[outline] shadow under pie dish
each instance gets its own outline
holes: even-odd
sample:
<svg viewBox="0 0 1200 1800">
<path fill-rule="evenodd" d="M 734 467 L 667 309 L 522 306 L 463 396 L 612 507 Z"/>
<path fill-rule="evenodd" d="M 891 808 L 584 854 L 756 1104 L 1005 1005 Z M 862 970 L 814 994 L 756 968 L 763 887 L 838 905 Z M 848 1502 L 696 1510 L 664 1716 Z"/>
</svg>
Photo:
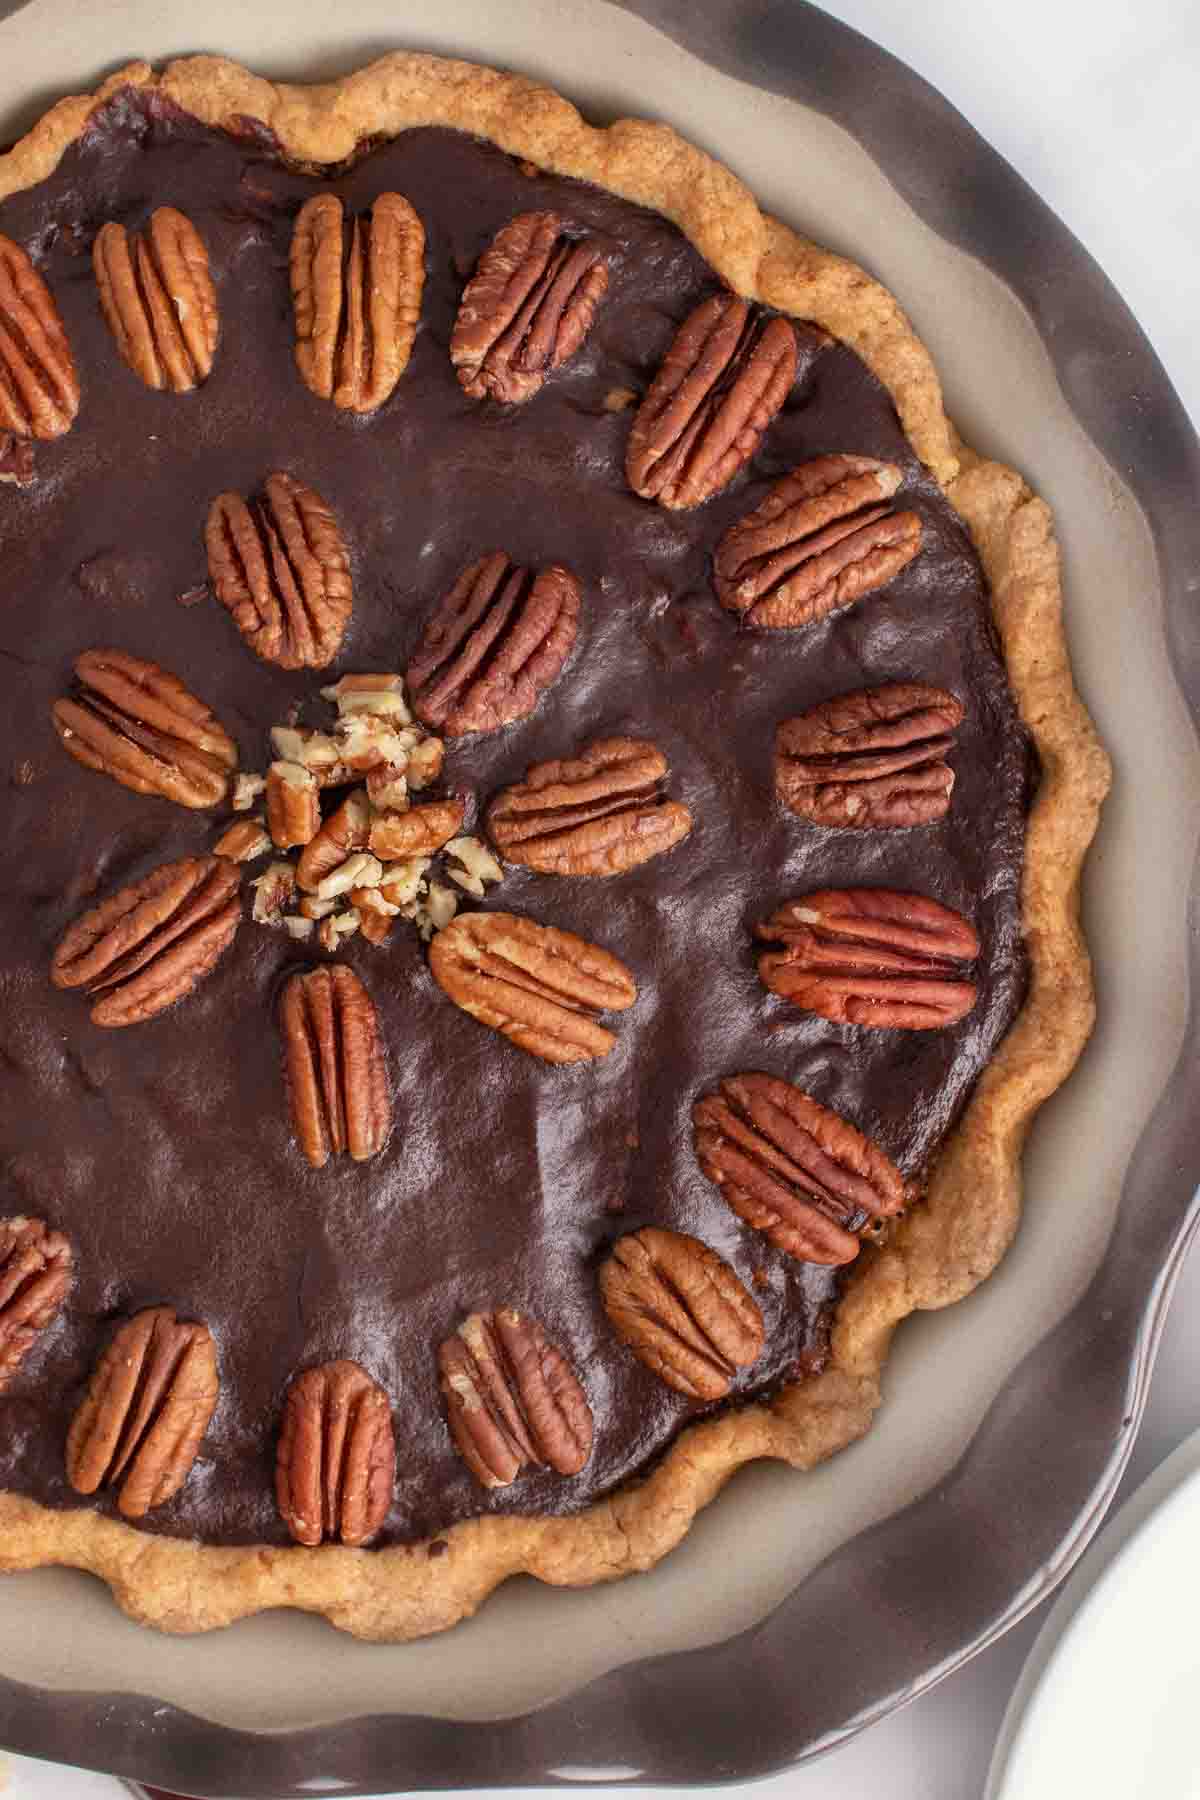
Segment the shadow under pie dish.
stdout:
<svg viewBox="0 0 1200 1800">
<path fill-rule="evenodd" d="M 1016 1225 L 1019 1141 L 1032 1110 L 1074 1062 L 1092 1015 L 1074 888 L 1108 770 L 1069 682 L 1048 513 L 1015 476 L 956 443 L 926 356 L 884 290 L 762 216 L 735 179 L 659 126 L 594 133 L 545 89 L 462 65 L 395 57 L 329 91 L 280 90 L 211 59 L 122 73 L 95 102 L 68 103 L 0 166 L 16 300 L 61 327 L 76 380 L 50 384 L 45 360 L 16 332 L 1 540 L 31 678 L 12 706 L 13 831 L 39 848 L 18 861 L 11 1059 L 29 1104 L 9 1113 L 4 1211 L 69 1246 L 71 1286 L 46 1299 L 25 1225 L 13 1229 L 7 1315 L 25 1348 L 0 1397 L 3 1566 L 69 1561 L 103 1574 L 129 1612 L 170 1629 L 201 1629 L 271 1604 L 305 1605 L 366 1636 L 402 1638 L 454 1622 L 510 1572 L 579 1584 L 651 1565 L 740 1462 L 768 1454 L 806 1467 L 866 1429 L 891 1328 L 908 1310 L 956 1299 L 993 1267 Z M 111 1347 L 127 1331 L 154 1349 L 162 1313 L 215 1347 L 219 1397 L 171 1358 L 114 1400 Z M 215 298 L 217 329 L 180 351 L 154 285 L 186 320 L 159 206 L 191 224 Z M 94 247 L 112 222 L 134 243 L 124 317 L 164 339 L 153 362 L 113 330 Z M 94 1502 L 70 1484 L 72 1423 L 90 1406 L 114 1440 Z M 180 1482 L 127 1524 L 130 1475 L 157 1432 Z M 227 912 L 228 868 L 244 873 L 241 922 Z"/>
</svg>

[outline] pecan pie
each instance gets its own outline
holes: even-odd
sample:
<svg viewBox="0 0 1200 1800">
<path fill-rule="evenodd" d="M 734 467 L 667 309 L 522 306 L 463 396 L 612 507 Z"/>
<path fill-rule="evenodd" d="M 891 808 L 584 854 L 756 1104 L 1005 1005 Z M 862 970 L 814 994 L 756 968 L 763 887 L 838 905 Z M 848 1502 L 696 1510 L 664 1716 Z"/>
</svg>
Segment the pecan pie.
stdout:
<svg viewBox="0 0 1200 1800">
<path fill-rule="evenodd" d="M 1070 1071 L 1092 1019 L 1074 896 L 1108 766 L 1070 683 L 1049 512 L 1014 473 L 964 450 L 945 417 L 931 364 L 890 294 L 764 215 L 732 175 L 659 126 L 591 131 L 567 102 L 515 76 L 396 54 L 331 90 L 277 88 L 215 58 L 124 70 L 0 157 L 0 565 L 6 927 L 0 964 L 0 1569 L 66 1561 L 104 1576 L 133 1616 L 184 1631 L 297 1600 L 360 1635 L 394 1639 L 453 1624 L 512 1572 L 575 1585 L 650 1566 L 742 1461 L 766 1454 L 807 1468 L 868 1428 L 892 1327 L 911 1309 L 947 1304 L 989 1273 L 1018 1222 L 1017 1148 L 1032 1110 Z"/>
</svg>

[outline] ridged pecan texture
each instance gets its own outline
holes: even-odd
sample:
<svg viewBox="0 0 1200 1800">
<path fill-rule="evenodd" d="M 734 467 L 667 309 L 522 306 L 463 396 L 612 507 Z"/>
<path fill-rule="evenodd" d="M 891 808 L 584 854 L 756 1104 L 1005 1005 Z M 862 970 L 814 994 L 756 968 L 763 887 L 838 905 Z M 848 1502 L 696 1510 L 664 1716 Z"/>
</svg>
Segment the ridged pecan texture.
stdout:
<svg viewBox="0 0 1200 1800">
<path fill-rule="evenodd" d="M 52 711 L 53 724 L 66 751 L 84 766 L 104 773 L 136 793 L 160 795 L 190 809 L 207 809 L 225 800 L 238 759 L 236 745 L 207 706 L 191 694 L 179 678 L 155 664 L 117 650 L 89 650 L 75 659 L 76 688 L 71 695 L 56 702 Z"/>
<path fill-rule="evenodd" d="M 615 1043 L 614 1035 L 596 1021 L 598 1012 L 628 1009 L 636 1000 L 637 989 L 629 970 L 612 954 L 573 934 L 506 912 L 481 912 L 458 916 L 435 937 L 430 947 L 430 969 L 439 986 L 459 1007 L 540 1059 L 558 1064 L 584 1061 L 607 1055 Z"/>
<path fill-rule="evenodd" d="M 276 1495 L 280 1514 L 293 1538 L 302 1545 L 315 1546 L 327 1540 L 354 1547 L 366 1544 L 379 1531 L 391 1506 L 395 1483 L 395 1447 L 390 1403 L 386 1393 L 357 1362 L 342 1359 L 307 1370 L 292 1380 L 286 1396 L 276 1459 Z"/>
<path fill-rule="evenodd" d="M 218 1398 L 219 1384 L 215 1346 L 207 1326 L 179 1321 L 170 1306 L 141 1311 L 120 1328 L 95 1367 L 86 1395 L 72 1421 L 67 1438 L 66 1471 L 72 1488 L 89 1495 L 102 1486 L 119 1486 L 118 1509 L 124 1518 L 139 1519 L 177 1494 L 191 1471 Z"/>
<path fill-rule="evenodd" d="M 420 314 L 424 277 L 425 236 L 421 221 L 410 203 L 396 192 L 378 194 L 368 212 L 345 223 L 341 201 L 331 193 L 316 194 L 301 207 L 295 223 L 289 257 L 296 337 L 294 360 L 310 392 L 358 415 L 374 412 L 390 397 L 408 363 Z"/>
<path fill-rule="evenodd" d="M 5 1389 L 40 1334 L 49 1327 L 63 1303 L 72 1281 L 73 1259 L 69 1239 L 40 1220 L 21 1216 L 0 1220 L 0 1394 Z"/>
<path fill-rule="evenodd" d="M 964 716 L 963 704 L 951 693 L 920 683 L 900 683 L 850 693 L 822 702 L 804 714 L 780 723 L 775 739 L 775 781 L 777 796 L 793 813 L 830 828 L 893 829 L 929 824 L 944 817 L 949 808 L 955 775 L 945 759 L 954 746 L 954 735 Z"/>
<path fill-rule="evenodd" d="M 438 1349 L 438 1367 L 452 1435 L 465 1462 L 483 1487 L 508 1487 L 526 1468 L 548 1467 L 564 1477 L 578 1474 L 590 1457 L 594 1429 L 590 1406 L 570 1362 L 533 1317 L 506 1306 L 489 1313 L 472 1313 Z"/>
<path fill-rule="evenodd" d="M 504 552 L 495 552 L 468 567 L 433 615 L 406 677 L 416 716 L 448 738 L 498 729 L 530 714 L 544 690 L 558 677 L 574 645 L 581 603 L 579 584 L 565 568 L 553 566 L 535 574 L 512 565 Z"/>
<path fill-rule="evenodd" d="M 758 1072 L 725 1078 L 718 1092 L 703 1097 L 693 1108 L 696 1157 L 734 1212 L 781 1250 L 802 1261 L 828 1265 L 844 1265 L 858 1256 L 860 1231 L 901 1211 L 907 1199 L 904 1180 L 886 1154 L 849 1122 L 787 1081 Z"/>
<path fill-rule="evenodd" d="M 291 977 L 284 988 L 280 1008 L 286 1077 L 295 1137 L 312 1167 L 321 1168 L 332 1154 L 345 1152 L 358 1162 L 368 1159 L 382 1150 L 391 1129 L 391 1103 L 383 1050 L 374 1005 L 358 976 L 347 965 L 331 964 Z"/>
<path fill-rule="evenodd" d="M 798 1006 L 835 1021 L 878 1028 L 932 1029 L 954 1024 L 975 1006 L 978 988 L 966 975 L 980 948 L 978 936 L 969 922 L 947 907 L 927 897 L 884 889 L 821 890 L 787 903 L 754 930 L 759 939 L 784 946 L 758 956 L 759 974 L 768 988 Z"/>
<path fill-rule="evenodd" d="M 503 227 L 483 255 L 463 294 L 450 342 L 450 354 L 463 390 L 473 398 L 489 397 L 511 405 L 527 401 L 539 390 L 548 374 L 568 360 L 583 342 L 608 283 L 608 272 L 599 243 L 591 238 L 573 239 L 564 232 L 562 218 L 552 211 L 520 214 Z"/>
<path fill-rule="evenodd" d="M 633 421 L 626 458 L 627 480 L 635 493 L 676 511 L 696 507 L 720 492 L 751 457 L 791 389 L 797 370 L 796 333 L 787 318 L 766 316 L 734 294 L 718 294 L 701 303 L 680 328 Z"/>
<path fill-rule="evenodd" d="M 262 659 L 287 669 L 326 666 L 337 654 L 352 612 L 352 588 L 348 550 L 334 515 L 321 496 L 286 473 L 276 472 L 267 478 L 262 496 L 249 502 L 236 493 L 223 493 L 212 502 L 205 531 L 209 573 L 215 594 L 231 614 L 246 643 Z"/>
<path fill-rule="evenodd" d="M 721 603 L 756 628 L 793 628 L 811 623 L 882 588 L 904 569 L 920 550 L 922 531 L 919 517 L 913 511 L 893 512 L 886 503 L 903 481 L 897 466 L 860 456 L 830 455 L 803 464 L 775 484 L 760 504 L 724 534 L 714 555 L 714 584 Z"/>
<path fill-rule="evenodd" d="M 95 997 L 90 1015 L 97 1025 L 123 1027 L 151 1018 L 191 992 L 230 947 L 241 920 L 240 875 L 236 865 L 215 855 L 171 861 L 117 892 L 78 919 L 63 936 L 52 962 L 51 978 L 57 988 L 84 988 Z"/>
<path fill-rule="evenodd" d="M 54 439 L 69 431 L 78 411 L 80 392 L 75 364 L 58 308 L 47 286 L 22 247 L 0 233 L 0 448 L 6 432 L 17 438 Z M 14 479 L 22 486 L 20 467 L 13 456 Z"/>
<path fill-rule="evenodd" d="M 604 877 L 620 874 L 674 847 L 690 833 L 693 818 L 687 807 L 662 795 L 661 785 L 669 769 L 665 758 L 653 743 L 627 738 L 600 739 L 584 747 L 576 756 L 533 765 L 522 782 L 502 790 L 487 810 L 488 832 L 506 861 L 547 873 L 571 876 Z"/>
<path fill-rule="evenodd" d="M 149 388 L 184 393 L 196 388 L 211 373 L 219 334 L 219 311 L 206 248 L 192 222 L 177 209 L 164 205 L 152 214 L 145 232 L 131 238 L 124 225 L 111 221 L 102 226 L 93 245 L 93 262 L 101 307 L 122 359 Z"/>
<path fill-rule="evenodd" d="M 665 1384 L 691 1398 L 710 1402 L 726 1397 L 739 1370 L 750 1366 L 762 1351 L 764 1332 L 760 1309 L 734 1272 L 715 1251 L 694 1237 L 654 1226 L 618 1239 L 599 1276 L 602 1301 L 616 1333 Z"/>
</svg>

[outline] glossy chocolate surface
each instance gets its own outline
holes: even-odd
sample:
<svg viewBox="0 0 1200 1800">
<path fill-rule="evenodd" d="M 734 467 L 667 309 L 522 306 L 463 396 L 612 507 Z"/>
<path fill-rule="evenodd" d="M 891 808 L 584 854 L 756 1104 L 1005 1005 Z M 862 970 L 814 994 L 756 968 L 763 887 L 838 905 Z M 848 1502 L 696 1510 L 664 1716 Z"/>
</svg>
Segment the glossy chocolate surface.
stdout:
<svg viewBox="0 0 1200 1800">
<path fill-rule="evenodd" d="M 797 384 L 754 462 L 719 500 L 676 516 L 629 494 L 622 471 L 630 413 L 605 406 L 615 389 L 644 390 L 679 322 L 716 279 L 673 226 L 595 189 L 531 172 L 496 150 L 444 131 L 418 131 L 372 152 L 334 182 L 282 169 L 261 142 L 235 140 L 119 101 L 41 188 L 0 204 L 0 229 L 30 249 L 57 297 L 79 364 L 84 400 L 72 434 L 35 452 L 36 485 L 0 489 L 5 707 L 0 729 L 5 881 L 0 892 L 0 1212 L 35 1212 L 71 1234 L 80 1274 L 66 1310 L 0 1401 L 0 1483 L 52 1505 L 84 1505 L 64 1483 L 61 1444 L 90 1366 L 119 1314 L 165 1300 L 215 1331 L 223 1396 L 191 1480 L 145 1527 L 220 1542 L 285 1542 L 270 1482 L 279 1399 L 295 1369 L 337 1355 L 357 1357 L 392 1394 L 399 1454 L 395 1503 L 381 1542 L 424 1536 L 477 1511 L 573 1510 L 646 1465 L 696 1409 L 659 1385 L 611 1336 L 596 1299 L 594 1266 L 612 1237 L 650 1220 L 695 1232 L 731 1260 L 763 1304 L 768 1348 L 738 1390 L 752 1393 L 820 1360 L 836 1278 L 786 1260 L 738 1224 L 693 1160 L 689 1107 L 724 1074 L 757 1067 L 790 1078 L 871 1134 L 915 1176 L 952 1123 L 1022 997 L 1018 888 L 1029 769 L 973 552 L 951 510 L 911 456 L 886 394 L 851 353 L 804 335 Z M 111 644 L 164 663 L 215 709 L 253 770 L 266 768 L 268 728 L 299 706 L 314 725 L 330 717 L 316 690 L 340 670 L 404 667 L 429 610 L 467 561 L 497 546 L 529 565 L 567 563 L 585 591 L 580 640 L 563 674 L 527 722 L 450 748 L 445 783 L 485 801 L 535 762 L 616 732 L 653 738 L 671 761 L 668 791 L 692 807 L 696 829 L 675 852 L 608 883 L 511 872 L 488 903 L 582 933 L 625 959 L 641 989 L 605 1062 L 560 1070 L 533 1061 L 450 1005 L 432 983 L 417 935 L 401 925 L 381 950 L 354 939 L 343 952 L 373 991 L 388 1045 L 397 1123 L 388 1151 L 370 1163 L 309 1170 L 292 1142 L 282 1093 L 274 1004 L 283 972 L 308 953 L 248 921 L 218 972 L 189 1000 L 151 1023 L 112 1033 L 92 1026 L 82 997 L 52 990 L 46 972 L 61 931 L 95 896 L 213 841 L 217 820 L 126 791 L 68 761 L 53 737 L 48 711 L 80 649 Z M 981 933 L 980 1002 L 961 1026 L 937 1033 L 874 1033 L 800 1015 L 767 995 L 756 978 L 749 925 L 806 888 L 874 884 L 925 891 L 968 915 Z M 899 501 L 922 515 L 924 550 L 889 589 L 801 633 L 742 631 L 710 593 L 707 564 L 719 534 L 796 461 L 838 449 L 889 457 L 907 470 Z M 310 396 L 292 365 L 287 250 L 294 211 L 319 184 L 359 208 L 390 187 L 412 200 L 427 230 L 427 281 L 414 358 L 387 406 L 361 422 Z M 852 687 L 906 678 L 937 682 L 966 701 L 949 818 L 916 832 L 831 832 L 794 820 L 773 801 L 770 752 L 777 720 Z M 334 507 L 352 549 L 356 607 L 341 657 L 330 673 L 287 675 L 255 660 L 216 601 L 177 605 L 206 575 L 201 526 L 215 492 L 254 489 L 277 467 L 316 487 Z M 464 398 L 445 352 L 460 289 L 484 244 L 514 212 L 542 206 L 605 238 L 611 283 L 585 347 L 526 407 L 506 410 Z M 532 1310 L 576 1363 L 598 1420 L 592 1462 L 574 1481 L 537 1476 L 485 1497 L 453 1454 L 437 1394 L 434 1347 L 467 1310 L 507 1303 Z M 209 245 L 223 329 L 212 378 L 186 397 L 148 392 L 118 359 L 94 297 L 89 245 L 107 217 L 136 227 L 162 202 L 185 209 Z"/>
</svg>

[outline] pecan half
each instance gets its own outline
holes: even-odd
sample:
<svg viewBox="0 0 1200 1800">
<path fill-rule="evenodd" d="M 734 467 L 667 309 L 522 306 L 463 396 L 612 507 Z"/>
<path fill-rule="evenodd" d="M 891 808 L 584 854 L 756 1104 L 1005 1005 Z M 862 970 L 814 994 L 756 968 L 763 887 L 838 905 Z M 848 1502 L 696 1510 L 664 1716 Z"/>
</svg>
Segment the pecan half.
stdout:
<svg viewBox="0 0 1200 1800">
<path fill-rule="evenodd" d="M 50 1325 L 62 1304 L 71 1283 L 73 1258 L 68 1238 L 36 1219 L 20 1216 L 0 1220 L 0 1393 L 5 1389 L 39 1334 Z"/>
<path fill-rule="evenodd" d="M 634 419 L 627 450 L 626 475 L 633 492 L 671 509 L 690 509 L 707 501 L 722 490 L 756 451 L 762 436 L 782 406 L 793 383 L 798 362 L 794 328 L 785 317 L 767 317 L 733 294 L 713 295 L 694 310 L 680 328 Z"/>
<path fill-rule="evenodd" d="M 375 855 L 388 860 L 403 860 L 422 855 L 429 855 L 440 849 L 460 832 L 465 816 L 466 807 L 464 799 L 451 797 L 421 804 L 404 811 L 376 813 L 370 828 L 369 847 Z"/>
<path fill-rule="evenodd" d="M 965 918 L 930 898 L 883 889 L 821 890 L 787 903 L 754 931 L 759 940 L 782 943 L 783 949 L 758 956 L 759 975 L 770 990 L 804 1009 L 835 1021 L 880 1028 L 933 1029 L 956 1023 L 976 1004 L 977 985 L 964 976 L 980 949 L 977 933 Z"/>
<path fill-rule="evenodd" d="M 279 471 L 268 477 L 262 496 L 249 503 L 236 493 L 223 493 L 212 502 L 205 529 L 209 573 L 216 596 L 225 605 L 247 644 L 259 657 L 287 669 L 325 666 L 336 656 L 352 612 L 352 588 L 348 552 L 334 514 L 318 493 Z"/>
<path fill-rule="evenodd" d="M 558 677 L 574 645 L 582 599 L 577 581 L 565 568 L 553 566 L 535 574 L 514 566 L 503 552 L 494 552 L 469 566 L 432 616 L 406 677 L 415 714 L 426 724 L 451 737 L 495 730 L 530 714 L 543 691 Z"/>
<path fill-rule="evenodd" d="M 176 676 L 152 663 L 117 650 L 89 650 L 78 656 L 74 666 L 79 685 L 75 693 L 54 703 L 52 720 L 64 748 L 82 765 L 104 773 L 136 793 L 160 795 L 185 807 L 203 810 L 224 801 L 238 760 L 236 745 L 211 712 Z"/>
<path fill-rule="evenodd" d="M 775 785 L 778 798 L 793 812 L 824 826 L 852 828 L 900 828 L 936 822 L 947 814 L 955 775 L 945 760 L 965 711 L 959 699 L 944 690 L 918 683 L 903 683 L 854 692 L 826 701 L 777 727 L 775 742 Z"/>
<path fill-rule="evenodd" d="M 596 238 L 571 239 L 564 234 L 562 217 L 552 211 L 520 214 L 501 229 L 481 257 L 474 275 L 464 290 L 450 342 L 450 356 L 464 391 L 473 398 L 491 397 L 502 403 L 519 404 L 533 397 L 551 371 L 561 366 L 583 343 L 608 284 L 608 269 Z"/>
<path fill-rule="evenodd" d="M 525 1468 L 549 1467 L 564 1477 L 578 1474 L 591 1454 L 594 1427 L 590 1405 L 566 1356 L 546 1335 L 538 1320 L 513 1308 L 501 1308 L 489 1314 L 472 1313 L 437 1351 L 441 1390 L 446 1401 L 451 1433 L 464 1460 L 484 1488 L 508 1487 Z"/>
<path fill-rule="evenodd" d="M 602 1010 L 623 1011 L 632 1005 L 638 992 L 630 972 L 614 955 L 570 933 L 504 912 L 459 915 L 430 944 L 430 968 L 436 982 L 456 1005 L 540 1059 L 558 1064 L 583 1061 L 607 1055 L 615 1043 L 615 1036 L 597 1023 L 595 1015 Z"/>
<path fill-rule="evenodd" d="M 152 214 L 145 232 L 131 239 L 121 223 L 109 221 L 98 232 L 93 249 L 93 262 L 101 307 L 122 359 L 149 388 L 183 393 L 195 389 L 211 372 L 219 333 L 218 305 L 205 245 L 191 221 L 175 208 L 163 206 Z"/>
<path fill-rule="evenodd" d="M 719 1093 L 704 1096 L 693 1108 L 696 1157 L 734 1212 L 781 1250 L 802 1261 L 830 1265 L 848 1264 L 859 1252 L 859 1233 L 874 1220 L 896 1215 L 908 1199 L 902 1175 L 885 1153 L 841 1116 L 823 1106 L 789 1082 L 765 1074 L 749 1073 L 722 1080 Z"/>
<path fill-rule="evenodd" d="M 79 409 L 80 391 L 75 364 L 58 308 L 47 286 L 22 247 L 0 233 L 0 435 L 7 432 L 19 438 L 54 439 L 69 430 Z"/>
<path fill-rule="evenodd" d="M 502 790 L 487 809 L 488 832 L 506 860 L 550 874 L 604 877 L 619 874 L 671 849 L 691 832 L 691 811 L 680 803 L 663 798 L 659 786 L 669 769 L 665 758 L 653 743 L 625 738 L 600 739 L 583 748 L 575 758 L 550 761 L 531 766 L 523 782 Z"/>
<path fill-rule="evenodd" d="M 921 547 L 922 525 L 914 511 L 894 512 L 886 504 L 902 483 L 902 471 L 894 465 L 862 456 L 829 455 L 802 464 L 774 485 L 759 505 L 725 533 L 714 554 L 714 587 L 723 605 L 760 629 L 804 626 L 885 586 L 913 560 Z"/>
<path fill-rule="evenodd" d="M 121 1485 L 117 1508 L 125 1518 L 136 1519 L 175 1496 L 189 1475 L 218 1398 L 219 1386 L 215 1346 L 208 1328 L 201 1324 L 180 1322 L 170 1306 L 143 1310 L 121 1327 L 97 1363 L 86 1394 L 69 1427 L 66 1452 L 67 1477 L 78 1493 L 91 1494 L 102 1485 Z"/>
<path fill-rule="evenodd" d="M 276 1494 L 279 1511 L 294 1540 L 311 1547 L 329 1540 L 360 1547 L 379 1531 L 391 1506 L 395 1482 L 395 1446 L 389 1396 L 356 1361 L 342 1360 L 311 1368 L 293 1379 L 286 1395 L 276 1461 Z"/>
<path fill-rule="evenodd" d="M 272 843 L 282 849 L 306 845 L 314 838 L 321 826 L 319 784 L 313 772 L 296 762 L 281 760 L 269 765 L 266 786 L 266 815 Z"/>
<path fill-rule="evenodd" d="M 599 1275 L 601 1298 L 612 1326 L 637 1357 L 667 1385 L 693 1399 L 716 1401 L 727 1395 L 738 1370 L 751 1365 L 762 1351 L 764 1332 L 760 1309 L 731 1267 L 709 1246 L 689 1235 L 655 1227 L 647 1227 L 617 1240 Z"/>
<path fill-rule="evenodd" d="M 295 223 L 289 257 L 296 334 L 295 361 L 310 392 L 358 414 L 372 413 L 388 399 L 408 364 L 420 312 L 424 280 L 425 237 L 421 221 L 410 203 L 396 192 L 377 195 L 368 214 L 355 218 L 344 228 L 342 203 L 332 192 L 315 195 L 302 206 Z"/>
<path fill-rule="evenodd" d="M 294 1133 L 311 1166 L 321 1168 L 332 1153 L 346 1152 L 356 1161 L 366 1160 L 383 1149 L 391 1127 L 391 1105 L 383 1052 L 374 1005 L 359 978 L 347 965 L 334 964 L 293 976 L 284 987 L 280 1009 L 286 1076 Z"/>
<path fill-rule="evenodd" d="M 90 1011 L 94 1023 L 118 1028 L 150 1019 L 192 991 L 231 945 L 241 920 L 240 874 L 236 865 L 215 855 L 170 862 L 113 895 L 75 921 L 62 938 L 52 962 L 51 979 L 60 990 L 82 987 L 97 997 Z"/>
<path fill-rule="evenodd" d="M 354 789 L 337 809 L 324 820 L 317 832 L 304 848 L 296 866 L 296 882 L 305 893 L 315 894 L 322 881 L 349 859 L 350 855 L 367 848 L 371 829 L 372 813 L 367 794 L 361 789 Z"/>
</svg>

